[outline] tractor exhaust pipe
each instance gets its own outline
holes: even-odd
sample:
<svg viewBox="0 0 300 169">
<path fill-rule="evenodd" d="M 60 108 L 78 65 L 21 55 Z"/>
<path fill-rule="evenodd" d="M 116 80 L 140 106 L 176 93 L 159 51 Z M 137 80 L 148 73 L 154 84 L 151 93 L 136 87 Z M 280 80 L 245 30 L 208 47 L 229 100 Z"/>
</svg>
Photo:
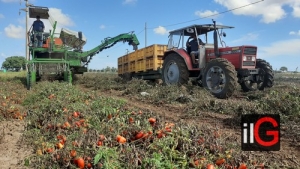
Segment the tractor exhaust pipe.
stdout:
<svg viewBox="0 0 300 169">
<path fill-rule="evenodd" d="M 220 55 L 218 49 L 218 34 L 216 30 L 216 21 L 213 20 L 214 28 L 214 52 L 216 57 L 220 57 Z"/>
</svg>

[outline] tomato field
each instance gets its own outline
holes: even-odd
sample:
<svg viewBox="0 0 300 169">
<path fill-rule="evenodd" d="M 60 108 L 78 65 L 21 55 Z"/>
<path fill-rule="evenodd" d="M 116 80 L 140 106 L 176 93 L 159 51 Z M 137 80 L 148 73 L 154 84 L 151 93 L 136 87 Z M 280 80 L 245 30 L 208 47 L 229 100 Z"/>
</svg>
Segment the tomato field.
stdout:
<svg viewBox="0 0 300 169">
<path fill-rule="evenodd" d="M 114 74 L 96 73 L 87 73 L 81 76 L 77 76 L 73 85 L 60 82 L 41 81 L 34 86 L 32 90 L 28 91 L 25 86 L 26 79 L 24 73 L 1 73 L 0 78 L 0 133 L 0 154 L 5 154 L 0 160 L 0 168 L 85 168 L 104 169 L 123 168 L 154 168 L 158 169 L 201 168 L 245 169 L 250 168 L 300 168 L 300 76 L 296 74 L 286 75 L 276 74 L 275 87 L 266 90 L 244 93 L 238 91 L 232 98 L 225 100 L 217 99 L 209 94 L 204 88 L 190 84 L 180 87 L 163 86 L 157 83 L 134 79 L 130 81 L 125 81 Z M 281 150 L 272 152 L 251 152 L 241 151 L 241 140 L 240 115 L 251 113 L 270 113 L 281 114 Z"/>
</svg>

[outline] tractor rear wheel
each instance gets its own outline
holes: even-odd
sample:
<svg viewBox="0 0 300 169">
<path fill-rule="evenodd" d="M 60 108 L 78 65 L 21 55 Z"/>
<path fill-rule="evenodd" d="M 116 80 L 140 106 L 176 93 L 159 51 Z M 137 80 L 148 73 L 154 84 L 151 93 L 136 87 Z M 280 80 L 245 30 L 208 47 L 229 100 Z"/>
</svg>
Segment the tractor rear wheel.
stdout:
<svg viewBox="0 0 300 169">
<path fill-rule="evenodd" d="M 210 60 L 207 64 L 203 71 L 202 79 L 203 85 L 203 86 L 211 92 L 211 94 L 218 98 L 223 99 L 225 99 L 233 95 L 233 94 L 237 88 L 238 83 L 236 82 L 238 81 L 237 77 L 237 73 L 234 66 L 227 60 L 222 58 L 215 58 L 217 59 Z"/>
<path fill-rule="evenodd" d="M 183 58 L 179 55 L 175 53 L 171 53 L 173 54 L 168 55 L 164 61 L 163 63 L 162 70 L 162 76 L 163 84 L 166 85 L 179 85 L 179 86 L 187 83 L 189 79 L 189 71 L 185 62 Z"/>
<path fill-rule="evenodd" d="M 250 81 L 244 81 L 241 83 L 241 87 L 244 92 L 259 90 L 263 90 L 267 87 L 271 88 L 274 84 L 274 73 L 272 67 L 269 63 L 264 60 L 260 59 L 257 59 L 256 64 L 256 68 L 260 68 L 259 75 L 257 75 L 257 79 L 256 82 Z"/>
</svg>

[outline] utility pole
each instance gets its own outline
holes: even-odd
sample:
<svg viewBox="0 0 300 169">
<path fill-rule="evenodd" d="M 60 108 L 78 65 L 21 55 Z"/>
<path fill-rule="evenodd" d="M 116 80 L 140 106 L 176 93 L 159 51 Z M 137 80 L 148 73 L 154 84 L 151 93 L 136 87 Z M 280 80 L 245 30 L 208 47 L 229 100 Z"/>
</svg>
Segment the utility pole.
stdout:
<svg viewBox="0 0 300 169">
<path fill-rule="evenodd" d="M 32 5 L 28 3 L 28 0 L 23 0 L 26 2 L 25 6 L 27 7 L 20 10 L 26 11 L 25 12 L 26 21 L 25 34 L 25 41 L 26 39 L 25 44 L 25 56 L 27 61 L 29 60 L 29 56 L 28 41 L 28 36 L 27 38 L 28 34 L 27 35 L 28 31 L 28 10 L 29 12 L 28 7 Z M 26 71 L 28 71 L 28 66 L 26 63 Z M 21 1 L 20 2 L 21 4 Z M 20 12 L 19 13 L 20 15 Z"/>
<path fill-rule="evenodd" d="M 145 47 L 147 47 L 147 23 L 145 23 Z"/>
</svg>

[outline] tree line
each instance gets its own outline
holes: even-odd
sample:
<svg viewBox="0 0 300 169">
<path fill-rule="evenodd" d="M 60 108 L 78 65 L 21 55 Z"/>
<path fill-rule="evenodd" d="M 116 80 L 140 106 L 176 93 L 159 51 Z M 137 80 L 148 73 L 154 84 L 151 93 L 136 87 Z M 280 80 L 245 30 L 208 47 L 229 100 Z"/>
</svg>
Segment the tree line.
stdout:
<svg viewBox="0 0 300 169">
<path fill-rule="evenodd" d="M 5 69 L 9 71 L 16 71 L 25 70 L 26 68 L 26 58 L 22 56 L 13 56 L 6 58 L 4 62 L 2 63 L 2 67 L 0 68 Z"/>
<path fill-rule="evenodd" d="M 113 67 L 106 66 L 108 67 L 104 68 L 103 68 L 99 70 L 100 69 L 89 69 L 88 72 L 117 72 L 118 71 L 117 68 Z"/>
</svg>

